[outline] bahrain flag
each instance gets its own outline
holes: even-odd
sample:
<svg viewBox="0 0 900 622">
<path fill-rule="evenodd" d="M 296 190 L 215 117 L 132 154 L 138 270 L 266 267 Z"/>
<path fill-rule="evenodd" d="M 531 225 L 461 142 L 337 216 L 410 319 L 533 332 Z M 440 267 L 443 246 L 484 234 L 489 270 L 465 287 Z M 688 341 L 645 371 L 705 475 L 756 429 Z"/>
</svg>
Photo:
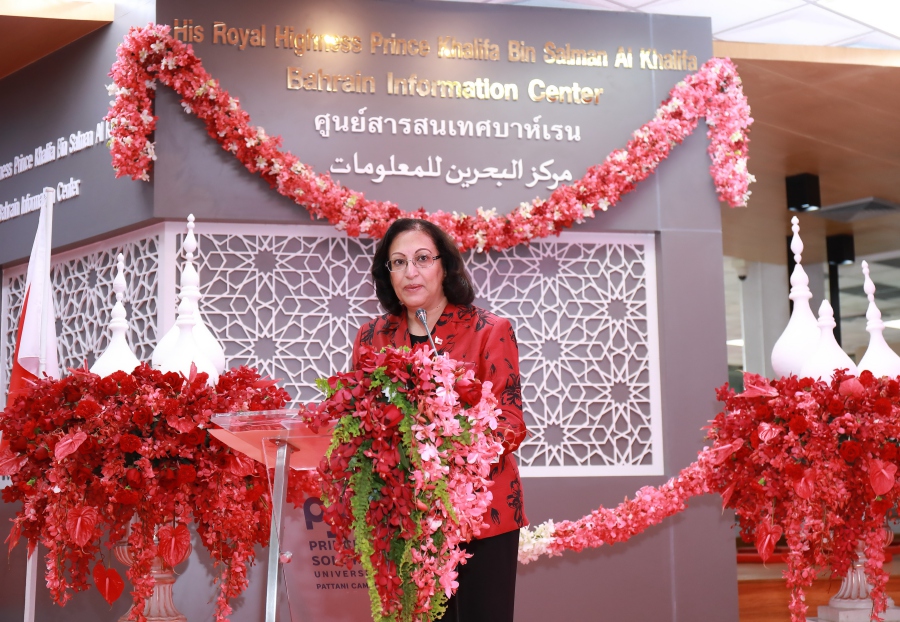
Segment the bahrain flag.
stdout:
<svg viewBox="0 0 900 622">
<path fill-rule="evenodd" d="M 27 270 L 24 301 L 19 319 L 7 403 L 19 393 L 27 389 L 30 383 L 44 374 L 54 378 L 59 378 L 54 301 L 52 295 L 50 268 L 53 202 L 55 198 L 55 189 L 45 187 L 38 226 Z"/>
</svg>

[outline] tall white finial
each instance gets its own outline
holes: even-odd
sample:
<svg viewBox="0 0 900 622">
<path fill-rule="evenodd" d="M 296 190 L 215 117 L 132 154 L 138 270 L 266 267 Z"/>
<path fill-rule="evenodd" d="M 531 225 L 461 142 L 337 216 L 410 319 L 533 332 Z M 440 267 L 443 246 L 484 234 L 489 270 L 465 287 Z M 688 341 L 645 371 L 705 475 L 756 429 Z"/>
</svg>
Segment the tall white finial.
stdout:
<svg viewBox="0 0 900 622">
<path fill-rule="evenodd" d="M 870 276 L 869 268 L 866 261 L 862 261 L 862 270 L 865 278 L 864 289 L 869 301 L 866 315 L 867 319 L 866 329 L 870 335 L 869 345 L 859 364 L 859 371 L 868 370 L 877 377 L 888 376 L 893 378 L 900 375 L 900 357 L 890 347 L 886 342 L 883 335 L 884 324 L 881 318 L 881 314 L 874 300 L 875 285 Z"/>
<path fill-rule="evenodd" d="M 178 331 L 178 339 L 174 346 L 159 366 L 160 371 L 167 372 L 179 372 L 188 377 L 190 373 L 192 363 L 198 372 L 205 372 L 209 375 L 207 383 L 214 386 L 218 379 L 219 375 L 213 364 L 206 356 L 195 339 L 193 331 L 196 321 L 196 317 L 189 301 L 183 297 L 178 310 L 178 316 L 175 326 Z"/>
<path fill-rule="evenodd" d="M 197 345 L 219 374 L 223 373 L 226 367 L 226 362 L 224 350 L 204 322 L 199 311 L 199 303 L 201 296 L 199 285 L 199 275 L 194 265 L 195 252 L 198 246 L 194 231 L 195 226 L 193 213 L 187 217 L 187 234 L 182 243 L 182 248 L 185 258 L 180 280 L 182 302 L 187 302 L 186 312 L 193 314 L 195 318 L 193 329 L 194 339 Z M 167 359 L 179 338 L 179 330 L 176 323 L 159 342 L 152 358 L 152 366 L 159 369 L 163 361 Z M 179 315 L 182 308 L 179 304 Z"/>
<path fill-rule="evenodd" d="M 795 216 L 791 218 L 793 236 L 790 247 L 794 256 L 795 266 L 790 278 L 791 289 L 789 297 L 793 304 L 793 310 L 787 326 L 773 348 L 771 358 L 773 369 L 777 377 L 783 377 L 799 373 L 807 358 L 815 348 L 820 336 L 820 331 L 815 316 L 810 307 L 810 301 L 812 294 L 809 289 L 809 279 L 801 264 L 803 248 L 803 244 L 799 234 L 799 219 Z"/>
<path fill-rule="evenodd" d="M 127 288 L 124 272 L 124 255 L 119 253 L 117 257 L 117 273 L 113 285 L 116 301 L 111 314 L 112 318 L 109 325 L 111 333 L 110 343 L 91 368 L 91 372 L 102 376 L 106 376 L 116 371 L 123 371 L 130 374 L 139 365 L 139 361 L 128 344 L 127 337 L 128 328 L 127 313 L 123 304 L 123 296 Z"/>
<path fill-rule="evenodd" d="M 820 336 L 815 348 L 800 370 L 799 376 L 830 382 L 835 370 L 840 369 L 847 369 L 850 374 L 854 375 L 858 373 L 857 367 L 836 341 L 833 330 L 836 325 L 833 310 L 827 299 L 822 301 L 819 311 L 818 326 L 820 330 Z"/>
</svg>

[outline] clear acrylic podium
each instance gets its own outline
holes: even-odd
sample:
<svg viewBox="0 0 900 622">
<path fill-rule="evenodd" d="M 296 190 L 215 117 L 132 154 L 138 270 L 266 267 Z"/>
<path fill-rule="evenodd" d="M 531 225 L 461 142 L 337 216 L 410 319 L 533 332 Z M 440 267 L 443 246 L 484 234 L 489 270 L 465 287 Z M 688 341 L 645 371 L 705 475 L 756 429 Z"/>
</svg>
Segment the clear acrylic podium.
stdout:
<svg viewBox="0 0 900 622">
<path fill-rule="evenodd" d="M 267 469 L 274 467 L 274 482 L 272 486 L 272 511 L 267 570 L 266 609 L 265 622 L 276 622 L 276 612 L 278 596 L 278 575 L 281 551 L 282 531 L 282 511 L 286 496 L 288 469 L 305 470 L 317 468 L 331 441 L 331 428 L 321 430 L 317 433 L 312 432 L 300 418 L 298 410 L 281 410 L 234 412 L 214 415 L 210 422 L 219 427 L 209 429 L 210 434 L 234 449 L 266 465 Z"/>
</svg>

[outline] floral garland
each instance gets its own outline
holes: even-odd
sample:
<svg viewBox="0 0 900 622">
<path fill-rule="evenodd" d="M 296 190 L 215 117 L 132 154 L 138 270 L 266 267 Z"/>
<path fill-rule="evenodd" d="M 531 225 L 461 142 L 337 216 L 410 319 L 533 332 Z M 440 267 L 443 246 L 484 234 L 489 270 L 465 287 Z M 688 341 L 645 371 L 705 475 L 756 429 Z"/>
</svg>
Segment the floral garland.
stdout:
<svg viewBox="0 0 900 622">
<path fill-rule="evenodd" d="M 482 519 L 491 501 L 489 470 L 503 448 L 490 432 L 497 427 L 497 404 L 489 382 L 479 383 L 471 369 L 444 356 L 430 357 L 427 349 L 387 349 L 378 353 L 364 346 L 355 372 L 339 374 L 319 383 L 327 396 L 311 418 L 313 426 L 336 420 L 332 443 L 320 469 L 323 478 L 325 517 L 335 535 L 340 559 L 347 564 L 357 559 L 366 571 L 374 621 L 431 621 L 443 615 L 447 599 L 458 588 L 456 567 L 470 556 L 458 546 L 478 535 L 484 526 Z"/>
<path fill-rule="evenodd" d="M 205 121 L 209 135 L 253 173 L 259 174 L 279 193 L 302 205 L 316 218 L 322 218 L 353 237 L 363 234 L 379 240 L 393 221 L 401 217 L 425 218 L 439 225 L 455 239 L 461 249 L 501 250 L 559 233 L 599 211 L 605 211 L 654 171 L 661 161 L 693 131 L 702 116 L 707 120 L 712 175 L 719 199 L 733 207 L 746 205 L 754 178 L 747 170 L 750 112 L 735 66 L 730 60 L 714 58 L 675 86 L 652 120 L 634 132 L 626 147 L 610 153 L 602 164 L 591 166 L 583 178 L 568 186 L 560 186 L 547 198 L 521 204 L 505 215 L 479 208 L 476 216 L 442 212 L 427 213 L 423 208 L 407 213 L 391 202 L 372 201 L 332 180 L 328 174 L 317 174 L 290 152 L 280 151 L 281 138 L 267 136 L 263 129 L 251 125 L 248 113 L 207 73 L 189 45 L 171 38 L 168 25 L 149 25 L 145 28 L 132 28 L 119 47 L 111 72 L 110 94 L 116 95 L 106 119 L 111 121 L 110 144 L 115 174 L 148 181 L 151 162 L 157 158 L 150 137 L 158 120 L 151 112 L 157 79 L 180 94 L 185 111 Z"/>
<path fill-rule="evenodd" d="M 693 496 L 710 492 L 706 482 L 708 475 L 708 462 L 705 455 L 701 453 L 701 459 L 682 470 L 680 474 L 659 487 L 646 486 L 637 491 L 633 499 L 627 499 L 615 508 L 610 509 L 601 507 L 577 521 L 547 521 L 535 527 L 525 527 L 520 530 L 520 537 L 518 561 L 526 565 L 542 556 L 557 556 L 568 550 L 578 552 L 582 550 L 625 541 L 667 518 L 684 510 L 686 501 Z"/>
<path fill-rule="evenodd" d="M 726 407 L 710 424 L 708 435 L 714 446 L 704 448 L 698 460 L 660 488 L 646 487 L 614 509 L 601 508 L 576 522 L 548 523 L 521 532 L 519 560 L 524 564 L 543 556 L 621 542 L 683 509 L 685 500 L 700 493 L 715 492 L 723 496 L 723 506 L 735 509 L 744 541 L 754 542 L 763 561 L 771 556 L 776 543 L 784 534 L 788 545 L 786 581 L 792 593 L 789 606 L 792 622 L 803 622 L 806 612 L 803 589 L 814 582 L 818 569 L 828 568 L 837 576 L 845 576 L 856 557 L 857 542 L 865 543 L 865 571 L 872 589 L 873 621 L 886 609 L 887 572 L 883 569 L 886 515 L 896 510 L 900 496 L 896 478 L 900 459 L 900 381 L 889 378 L 877 379 L 868 371 L 857 378 L 838 372 L 830 384 L 792 376 L 775 381 L 745 373 L 745 390 L 737 396 L 727 385 L 717 392 Z"/>
<path fill-rule="evenodd" d="M 103 378 L 79 368 L 61 380 L 40 379 L 31 390 L 11 400 L 0 417 L 0 430 L 11 443 L 0 455 L 0 474 L 11 476 L 12 483 L 2 491 L 3 502 L 22 502 L 8 539 L 11 549 L 24 536 L 32 549 L 38 541 L 46 547 L 46 582 L 56 604 L 65 605 L 73 592 L 88 589 L 91 564 L 96 586 L 110 603 L 122 593 L 122 580 L 100 548 L 105 533 L 107 550 L 127 536 L 135 561 L 127 574 L 133 586 L 133 614 L 138 621 L 144 621 L 144 604 L 155 588 L 150 569 L 157 554 L 173 568 L 187 556 L 190 539 L 187 525 L 193 521 L 216 566 L 222 568 L 215 620 L 225 620 L 232 610 L 228 603 L 247 587 L 247 566 L 255 560 L 254 546 L 268 543 L 271 504 L 264 467 L 230 450 L 206 432 L 213 412 L 281 408 L 290 397 L 285 391 L 247 367 L 222 374 L 215 388 L 207 386 L 207 374 L 164 374 L 143 364 L 130 375 L 120 371 Z M 292 481 L 292 499 L 300 501 L 307 481 Z"/>
</svg>

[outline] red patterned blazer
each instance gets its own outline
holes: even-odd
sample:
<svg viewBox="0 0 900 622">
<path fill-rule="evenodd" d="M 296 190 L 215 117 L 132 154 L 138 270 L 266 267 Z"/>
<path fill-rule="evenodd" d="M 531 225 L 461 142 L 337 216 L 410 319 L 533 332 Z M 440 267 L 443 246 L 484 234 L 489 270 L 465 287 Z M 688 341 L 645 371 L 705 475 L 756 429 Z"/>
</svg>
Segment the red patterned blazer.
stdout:
<svg viewBox="0 0 900 622">
<path fill-rule="evenodd" d="M 448 303 L 432 334 L 439 352 L 448 354 L 453 360 L 475 363 L 475 376 L 482 381 L 491 381 L 501 410 L 497 431 L 501 433 L 504 451 L 498 464 L 492 466 L 491 472 L 493 500 L 488 515 L 483 518 L 488 527 L 479 537 L 484 538 L 512 531 L 528 524 L 524 511 L 521 484 L 516 461 L 512 454 L 525 438 L 526 430 L 523 418 L 517 342 L 510 322 L 476 306 L 456 306 Z M 352 365 L 357 366 L 360 346 L 370 346 L 377 350 L 387 346 L 399 347 L 411 345 L 407 318 L 404 312 L 399 316 L 385 314 L 361 326 L 354 342 Z"/>
</svg>

